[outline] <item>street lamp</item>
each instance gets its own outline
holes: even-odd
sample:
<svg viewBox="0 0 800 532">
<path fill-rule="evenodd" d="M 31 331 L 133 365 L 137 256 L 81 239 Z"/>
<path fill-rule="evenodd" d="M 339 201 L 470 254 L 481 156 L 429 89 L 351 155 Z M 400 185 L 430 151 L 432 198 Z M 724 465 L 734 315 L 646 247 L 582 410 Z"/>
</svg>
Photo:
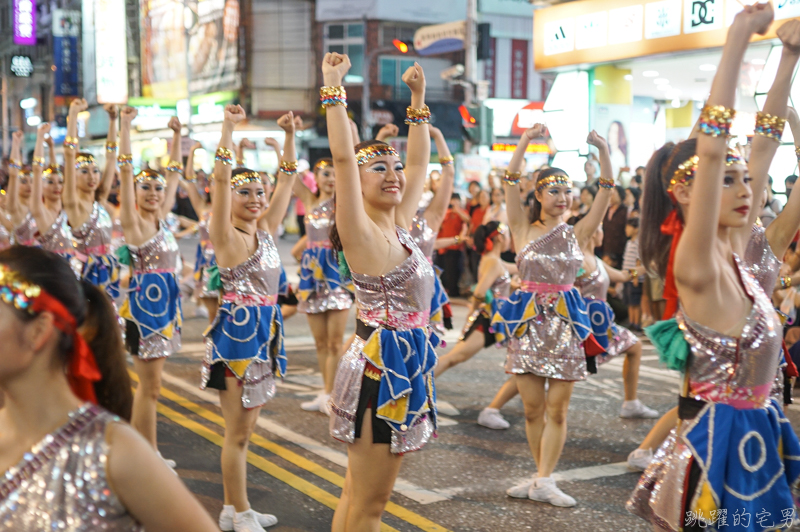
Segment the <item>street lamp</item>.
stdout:
<svg viewBox="0 0 800 532">
<path fill-rule="evenodd" d="M 362 134 L 365 140 L 371 139 L 371 124 L 372 126 L 370 103 L 370 71 L 371 63 L 375 57 L 379 54 L 399 51 L 404 54 L 409 51 L 409 46 L 406 42 L 396 39 L 392 40 L 393 46 L 388 46 L 375 49 L 366 54 L 363 66 L 362 114 L 361 121 Z"/>
</svg>

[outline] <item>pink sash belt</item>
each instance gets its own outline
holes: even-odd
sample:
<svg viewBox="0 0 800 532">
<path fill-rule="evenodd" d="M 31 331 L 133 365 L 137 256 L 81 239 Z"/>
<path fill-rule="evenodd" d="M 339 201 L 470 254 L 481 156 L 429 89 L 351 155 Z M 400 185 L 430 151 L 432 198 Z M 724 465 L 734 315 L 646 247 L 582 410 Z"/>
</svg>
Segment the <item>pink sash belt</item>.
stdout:
<svg viewBox="0 0 800 532">
<path fill-rule="evenodd" d="M 571 290 L 574 286 L 571 284 L 562 285 L 527 281 L 522 281 L 521 284 L 520 289 L 525 292 L 536 293 L 548 293 L 565 292 Z"/>
</svg>

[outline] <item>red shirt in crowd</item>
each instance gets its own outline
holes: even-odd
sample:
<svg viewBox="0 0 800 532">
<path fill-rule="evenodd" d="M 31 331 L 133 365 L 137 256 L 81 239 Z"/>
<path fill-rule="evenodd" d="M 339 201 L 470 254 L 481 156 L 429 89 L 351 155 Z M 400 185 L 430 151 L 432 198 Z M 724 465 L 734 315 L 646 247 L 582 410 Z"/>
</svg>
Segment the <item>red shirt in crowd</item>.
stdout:
<svg viewBox="0 0 800 532">
<path fill-rule="evenodd" d="M 463 227 L 464 223 L 460 216 L 450 208 L 448 208 L 438 234 L 438 238 L 451 238 L 460 234 Z M 442 249 L 443 251 L 452 250 L 457 250 L 461 248 L 462 244 L 457 244 Z"/>
</svg>

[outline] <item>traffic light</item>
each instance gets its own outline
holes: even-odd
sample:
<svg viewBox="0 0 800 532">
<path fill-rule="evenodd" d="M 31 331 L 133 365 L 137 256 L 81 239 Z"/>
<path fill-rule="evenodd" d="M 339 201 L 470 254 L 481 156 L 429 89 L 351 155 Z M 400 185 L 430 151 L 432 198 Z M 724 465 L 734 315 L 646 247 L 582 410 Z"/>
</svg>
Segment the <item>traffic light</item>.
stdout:
<svg viewBox="0 0 800 532">
<path fill-rule="evenodd" d="M 491 38 L 490 31 L 491 23 L 481 23 L 477 25 L 477 59 L 482 60 L 491 59 Z"/>
<path fill-rule="evenodd" d="M 404 54 L 408 52 L 412 45 L 410 42 L 397 39 L 393 39 L 392 43 L 397 50 Z"/>
<path fill-rule="evenodd" d="M 459 110 L 462 120 L 462 132 L 467 140 L 475 144 L 486 145 L 490 145 L 494 142 L 493 125 L 493 110 L 483 105 L 475 106 L 470 106 L 460 105 Z"/>
</svg>

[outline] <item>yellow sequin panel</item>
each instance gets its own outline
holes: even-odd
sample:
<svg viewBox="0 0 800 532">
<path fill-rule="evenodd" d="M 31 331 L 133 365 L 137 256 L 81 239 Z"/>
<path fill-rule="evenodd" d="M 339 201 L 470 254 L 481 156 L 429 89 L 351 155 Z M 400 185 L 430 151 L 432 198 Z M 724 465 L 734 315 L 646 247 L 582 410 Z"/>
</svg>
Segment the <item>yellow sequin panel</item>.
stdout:
<svg viewBox="0 0 800 532">
<path fill-rule="evenodd" d="M 377 409 L 377 415 L 395 422 L 398 423 L 403 423 L 406 419 L 408 408 L 408 396 L 403 396 L 395 400 L 390 401 Z"/>
</svg>

